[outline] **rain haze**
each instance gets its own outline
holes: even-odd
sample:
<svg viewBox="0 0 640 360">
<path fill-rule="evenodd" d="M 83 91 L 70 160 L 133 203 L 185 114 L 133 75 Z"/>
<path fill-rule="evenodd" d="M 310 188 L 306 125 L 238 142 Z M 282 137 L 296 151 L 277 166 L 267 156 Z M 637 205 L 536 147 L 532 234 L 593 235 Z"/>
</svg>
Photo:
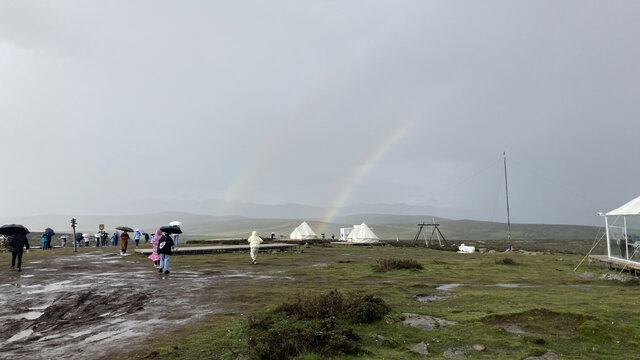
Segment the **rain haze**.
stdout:
<svg viewBox="0 0 640 360">
<path fill-rule="evenodd" d="M 239 215 L 238 204 L 299 204 L 322 208 L 327 219 L 348 209 L 400 209 L 396 213 L 506 221 L 503 152 L 506 152 L 511 222 L 599 224 L 598 211 L 609 211 L 639 195 L 638 181 L 640 64 L 640 1 L 483 1 L 226 1 L 1 1 L 0 6 L 0 104 L 2 217 L 47 214 L 136 214 L 175 210 L 216 215 Z"/>
</svg>

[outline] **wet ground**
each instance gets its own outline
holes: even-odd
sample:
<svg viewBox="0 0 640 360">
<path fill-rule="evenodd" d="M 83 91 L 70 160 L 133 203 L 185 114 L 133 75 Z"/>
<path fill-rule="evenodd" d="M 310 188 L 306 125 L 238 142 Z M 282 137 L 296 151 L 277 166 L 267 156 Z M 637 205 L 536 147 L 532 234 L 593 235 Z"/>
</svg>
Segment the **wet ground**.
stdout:
<svg viewBox="0 0 640 360">
<path fill-rule="evenodd" d="M 138 255 L 121 256 L 112 252 L 92 251 L 68 256 L 58 256 L 29 261 L 29 256 L 25 253 L 22 272 L 6 270 L 0 280 L 0 358 L 52 359 L 85 358 L 104 354 L 109 351 L 139 343 L 161 330 L 190 322 L 208 314 L 226 312 L 216 302 L 214 286 L 220 289 L 232 282 L 252 282 L 271 276 L 263 273 L 259 276 L 249 273 L 237 271 L 188 271 L 184 269 L 174 269 L 170 275 L 158 274 L 150 262 L 133 261 Z"/>
</svg>

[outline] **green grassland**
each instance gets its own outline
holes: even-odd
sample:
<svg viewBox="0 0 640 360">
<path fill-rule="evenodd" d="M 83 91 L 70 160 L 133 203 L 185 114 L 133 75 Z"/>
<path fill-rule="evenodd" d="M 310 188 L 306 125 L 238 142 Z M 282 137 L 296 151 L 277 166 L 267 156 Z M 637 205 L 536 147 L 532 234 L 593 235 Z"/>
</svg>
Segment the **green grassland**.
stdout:
<svg viewBox="0 0 640 360">
<path fill-rule="evenodd" d="M 107 354 L 105 358 L 122 359 L 254 359 L 247 340 L 259 330 L 248 328 L 248 317 L 276 315 L 275 308 L 301 294 L 320 294 L 335 290 L 345 294 L 370 294 L 383 299 L 391 307 L 384 319 L 350 326 L 359 337 L 359 353 L 334 357 L 348 359 L 403 359 L 440 358 L 448 348 L 464 348 L 478 343 L 486 346 L 486 351 L 464 350 L 468 359 L 522 359 L 552 350 L 563 359 L 633 359 L 640 347 L 640 308 L 636 305 L 640 289 L 637 282 L 626 283 L 599 280 L 599 276 L 608 271 L 602 265 L 585 263 L 574 273 L 574 268 L 581 259 L 581 255 L 548 253 L 532 255 L 511 253 L 461 254 L 424 248 L 382 246 L 374 247 L 328 246 L 317 245 L 299 252 L 260 253 L 258 266 L 248 265 L 246 252 L 209 255 L 173 256 L 172 262 L 173 272 L 179 272 L 181 268 L 204 271 L 236 270 L 291 277 L 295 280 L 270 279 L 234 283 L 221 288 L 212 283 L 202 296 L 221 310 L 199 321 L 156 336 L 135 350 Z M 420 331 L 402 323 L 403 313 L 425 314 L 458 322 L 455 326 Z M 381 258 L 414 259 L 423 266 L 423 270 L 395 270 L 376 272 L 372 266 Z M 448 291 L 450 297 L 429 302 L 419 302 L 417 297 L 442 294 L 438 286 L 453 283 L 462 284 Z M 409 350 L 421 341 L 427 343 L 430 355 L 421 355 Z M 516 334 L 505 331 L 505 325 L 515 325 L 525 333 Z M 301 359 L 321 359 L 321 355 L 306 353 L 297 357 Z M 147 261 L 143 256 L 135 256 L 136 261 Z M 510 258 L 515 264 L 506 264 L 505 257 Z"/>
</svg>

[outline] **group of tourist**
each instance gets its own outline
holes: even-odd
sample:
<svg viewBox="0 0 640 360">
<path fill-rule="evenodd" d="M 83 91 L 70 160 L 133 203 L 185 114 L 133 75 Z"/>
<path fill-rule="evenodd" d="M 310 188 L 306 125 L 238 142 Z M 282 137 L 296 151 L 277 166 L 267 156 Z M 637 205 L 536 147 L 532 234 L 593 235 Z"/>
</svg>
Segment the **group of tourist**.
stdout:
<svg viewBox="0 0 640 360">
<path fill-rule="evenodd" d="M 159 273 L 170 274 L 169 264 L 173 249 L 177 248 L 179 240 L 178 234 L 174 234 L 173 237 L 169 234 L 164 232 L 159 227 L 151 240 L 152 246 L 152 253 L 148 257 L 152 262 Z M 15 269 L 17 259 L 17 271 L 21 271 L 22 259 L 24 248 L 28 252 L 30 247 L 26 234 L 21 233 L 17 233 L 11 237 L 9 244 L 12 249 L 12 255 L 11 268 Z M 128 241 L 130 237 L 127 231 L 120 232 L 116 231 L 111 235 L 111 246 L 117 246 L 120 242 L 120 254 L 125 256 L 128 246 Z M 247 240 L 250 245 L 250 255 L 252 264 L 257 264 L 257 255 L 260 245 L 264 241 L 258 236 L 256 231 L 253 231 L 251 235 Z M 50 250 L 53 231 L 46 231 L 41 237 L 43 250 Z M 95 236 L 96 240 L 96 247 L 108 245 L 106 232 L 102 231 Z M 134 240 L 138 248 L 141 236 L 144 236 L 145 243 L 149 243 L 149 234 L 136 230 L 134 233 Z M 88 236 L 83 236 L 83 234 L 77 234 L 75 241 L 77 246 L 80 246 L 80 242 L 83 238 L 88 245 Z M 63 242 L 62 246 L 65 246 L 66 237 L 62 237 Z"/>
</svg>

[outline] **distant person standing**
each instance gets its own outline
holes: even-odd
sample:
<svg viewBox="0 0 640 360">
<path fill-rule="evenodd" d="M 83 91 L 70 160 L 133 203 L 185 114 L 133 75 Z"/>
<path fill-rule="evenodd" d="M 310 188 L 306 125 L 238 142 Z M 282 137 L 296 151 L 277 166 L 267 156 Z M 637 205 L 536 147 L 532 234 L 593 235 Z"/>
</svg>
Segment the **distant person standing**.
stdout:
<svg viewBox="0 0 640 360">
<path fill-rule="evenodd" d="M 17 271 L 21 271 L 22 258 L 23 254 L 23 248 L 26 247 L 27 253 L 30 247 L 28 240 L 25 234 L 21 233 L 16 233 L 12 238 L 10 242 L 12 249 L 12 258 L 11 265 L 12 271 L 16 264 L 16 257 L 18 261 L 17 264 Z"/>
<path fill-rule="evenodd" d="M 124 255 L 126 252 L 128 245 L 128 240 L 130 239 L 129 235 L 127 231 L 123 231 L 122 235 L 120 237 L 121 242 L 120 247 L 121 251 L 121 255 Z"/>
<path fill-rule="evenodd" d="M 110 241 L 112 246 L 116 246 L 117 240 L 116 241 L 117 237 L 116 232 L 114 232 L 111 237 Z"/>
<path fill-rule="evenodd" d="M 164 234 L 159 240 L 157 252 L 160 256 L 159 274 L 164 271 L 165 275 L 170 273 L 169 268 L 169 263 L 170 257 L 172 253 L 171 250 L 174 245 L 173 241 L 168 234 Z"/>
<path fill-rule="evenodd" d="M 173 237 L 173 245 L 172 247 L 176 249 L 178 248 L 179 238 L 179 234 L 174 234 Z"/>
<path fill-rule="evenodd" d="M 136 248 L 140 247 L 139 246 L 140 238 L 141 238 L 141 234 L 137 229 L 134 233 L 134 239 Z"/>
<path fill-rule="evenodd" d="M 46 245 L 47 241 L 46 234 L 42 234 L 44 235 L 41 235 L 42 246 L 42 250 L 46 250 L 47 249 Z"/>
<path fill-rule="evenodd" d="M 108 237 L 106 232 L 102 231 L 100 233 L 101 244 L 103 247 L 108 246 Z"/>
<path fill-rule="evenodd" d="M 46 240 L 45 249 L 51 250 L 52 248 L 51 243 L 52 239 L 52 235 L 53 237 L 54 233 L 49 233 L 45 232 L 45 236 Z"/>
<path fill-rule="evenodd" d="M 150 238 L 149 234 L 145 232 L 146 233 L 143 233 L 144 238 L 145 240 L 145 244 L 149 243 Z"/>
<path fill-rule="evenodd" d="M 253 265 L 257 264 L 257 253 L 258 255 L 260 244 L 264 241 L 257 235 L 257 231 L 253 231 L 251 235 L 248 239 L 249 245 L 250 243 L 250 255 L 252 262 Z"/>
<path fill-rule="evenodd" d="M 94 236 L 96 243 L 96 247 L 99 247 L 100 246 L 101 238 L 101 234 L 99 233 L 95 233 Z"/>
</svg>

